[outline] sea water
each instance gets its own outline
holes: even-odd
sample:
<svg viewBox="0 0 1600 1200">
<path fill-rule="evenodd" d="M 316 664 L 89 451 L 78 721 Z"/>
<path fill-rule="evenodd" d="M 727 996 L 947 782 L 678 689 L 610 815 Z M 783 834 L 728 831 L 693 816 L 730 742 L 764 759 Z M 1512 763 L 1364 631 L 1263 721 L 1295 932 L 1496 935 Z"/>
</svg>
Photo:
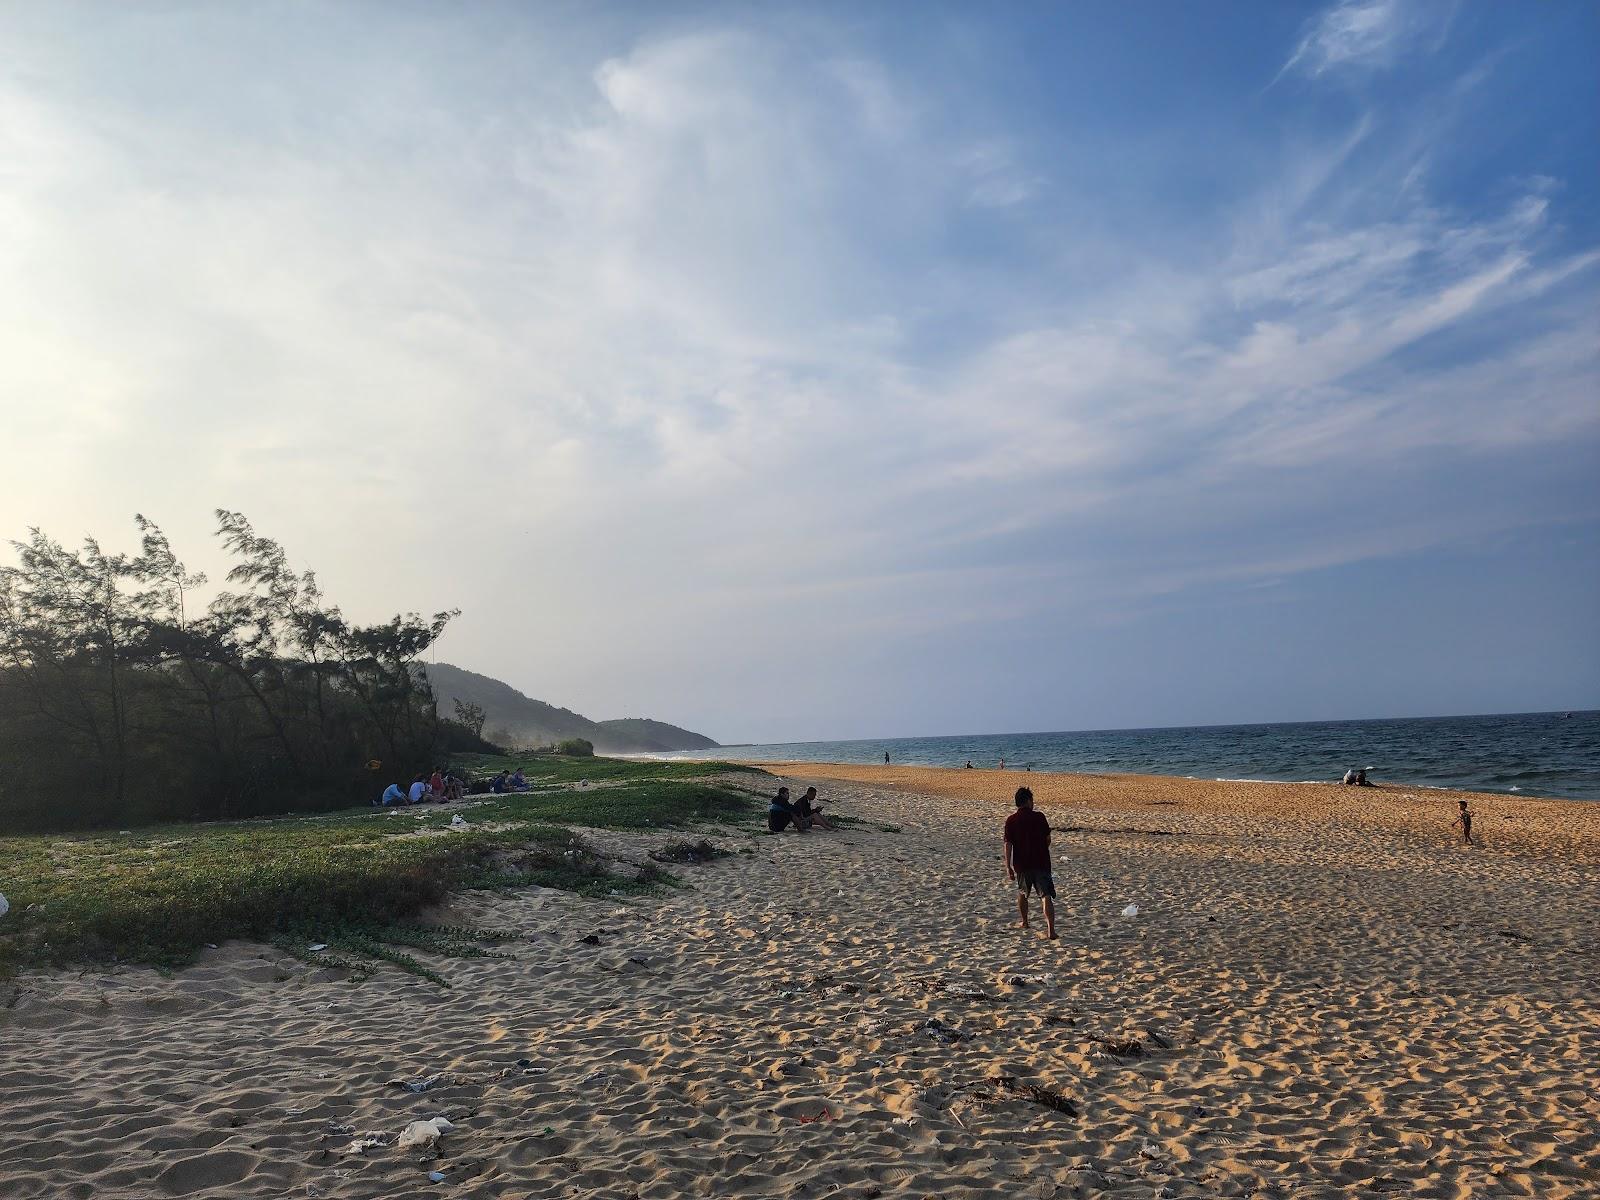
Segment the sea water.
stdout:
<svg viewBox="0 0 1600 1200">
<path fill-rule="evenodd" d="M 1002 758 L 1010 770 L 1163 774 L 1210 779 L 1337 782 L 1349 768 L 1365 768 L 1373 783 L 1600 800 L 1600 710 L 1450 717 L 876 739 L 737 746 L 665 756 L 693 758 L 727 757 L 755 761 L 821 761 L 882 764 L 885 751 L 897 765 L 995 768 Z"/>
</svg>

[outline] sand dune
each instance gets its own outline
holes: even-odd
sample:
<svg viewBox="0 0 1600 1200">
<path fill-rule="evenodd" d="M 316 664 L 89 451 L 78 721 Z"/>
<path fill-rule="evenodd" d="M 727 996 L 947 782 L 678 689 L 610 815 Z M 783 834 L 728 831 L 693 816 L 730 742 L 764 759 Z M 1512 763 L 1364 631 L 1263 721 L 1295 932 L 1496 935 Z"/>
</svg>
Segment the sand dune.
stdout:
<svg viewBox="0 0 1600 1200">
<path fill-rule="evenodd" d="M 997 834 L 1018 774 L 804 766 L 783 768 L 867 824 L 836 834 L 722 836 L 733 857 L 681 870 L 686 886 L 637 903 L 588 902 L 548 891 L 463 896 L 438 918 L 517 930 L 504 959 L 438 962 L 452 989 L 388 971 L 359 986 L 263 948 L 230 944 L 170 979 L 142 970 L 31 975 L 17 982 L 0 1022 L 6 1130 L 0 1137 L 0 1193 L 8 1197 L 324 1196 L 328 1197 L 1322 1196 L 1600 1196 L 1600 1068 L 1595 915 L 1600 898 L 1600 805 L 1474 797 L 1483 848 L 1446 845 L 1453 797 L 1441 793 L 1208 783 L 1138 777 L 1026 777 L 1057 828 L 1060 943 L 1017 932 Z M 455 1123 L 434 1151 L 352 1144 L 440 1114 Z M 618 853 L 636 857 L 657 837 L 594 834 Z M 1064 1095 L 1076 1116 L 1037 1103 L 1028 1084 Z M 388 1083 L 434 1077 L 439 1083 L 417 1095 Z"/>
</svg>

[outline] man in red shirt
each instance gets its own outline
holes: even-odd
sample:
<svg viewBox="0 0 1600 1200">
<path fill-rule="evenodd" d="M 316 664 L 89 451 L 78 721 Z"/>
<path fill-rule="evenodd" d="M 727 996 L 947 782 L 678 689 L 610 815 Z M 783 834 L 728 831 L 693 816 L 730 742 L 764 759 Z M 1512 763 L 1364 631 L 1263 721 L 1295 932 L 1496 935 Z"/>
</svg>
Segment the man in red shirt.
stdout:
<svg viewBox="0 0 1600 1200">
<path fill-rule="evenodd" d="M 1015 881 L 1018 888 L 1017 905 L 1022 927 L 1028 929 L 1028 896 L 1031 889 L 1039 892 L 1045 917 L 1048 938 L 1055 939 L 1054 888 L 1049 855 L 1050 829 L 1047 819 L 1033 808 L 1033 796 L 1030 788 L 1022 787 L 1015 792 L 1016 811 L 1004 822 L 1004 855 L 1008 879 Z"/>
</svg>

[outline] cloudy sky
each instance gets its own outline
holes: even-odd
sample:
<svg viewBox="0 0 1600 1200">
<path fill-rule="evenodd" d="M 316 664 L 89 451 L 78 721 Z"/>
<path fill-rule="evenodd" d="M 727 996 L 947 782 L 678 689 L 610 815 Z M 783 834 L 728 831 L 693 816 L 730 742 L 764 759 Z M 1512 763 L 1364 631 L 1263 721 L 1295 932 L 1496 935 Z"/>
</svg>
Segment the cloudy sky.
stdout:
<svg viewBox="0 0 1600 1200">
<path fill-rule="evenodd" d="M 461 607 L 437 655 L 596 717 L 653 714 L 731 742 L 1544 709 L 1600 705 L 1600 15 L 1592 2 L 1056 5 L 0 3 L 0 537 L 45 531 L 133 546 L 135 511 L 161 522 L 193 566 L 217 571 L 210 510 L 241 508 L 355 616 Z"/>
</svg>

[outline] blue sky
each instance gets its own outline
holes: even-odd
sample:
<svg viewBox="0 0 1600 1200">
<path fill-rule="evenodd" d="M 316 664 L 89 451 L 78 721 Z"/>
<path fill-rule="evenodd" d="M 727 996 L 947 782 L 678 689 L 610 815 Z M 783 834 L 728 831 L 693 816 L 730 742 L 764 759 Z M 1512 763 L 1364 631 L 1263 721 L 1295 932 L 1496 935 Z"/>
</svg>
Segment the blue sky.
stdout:
<svg viewBox="0 0 1600 1200">
<path fill-rule="evenodd" d="M 0 486 L 1 530 L 131 540 L 134 511 L 163 523 L 194 565 L 215 569 L 208 511 L 242 508 L 357 615 L 462 607 L 438 655 L 597 717 L 651 714 L 734 741 L 1573 708 L 1600 704 L 1600 17 L 1592 3 L 1492 4 L 1363 0 L 1335 5 L 0 5 L 0 412 L 13 454 Z"/>
</svg>

